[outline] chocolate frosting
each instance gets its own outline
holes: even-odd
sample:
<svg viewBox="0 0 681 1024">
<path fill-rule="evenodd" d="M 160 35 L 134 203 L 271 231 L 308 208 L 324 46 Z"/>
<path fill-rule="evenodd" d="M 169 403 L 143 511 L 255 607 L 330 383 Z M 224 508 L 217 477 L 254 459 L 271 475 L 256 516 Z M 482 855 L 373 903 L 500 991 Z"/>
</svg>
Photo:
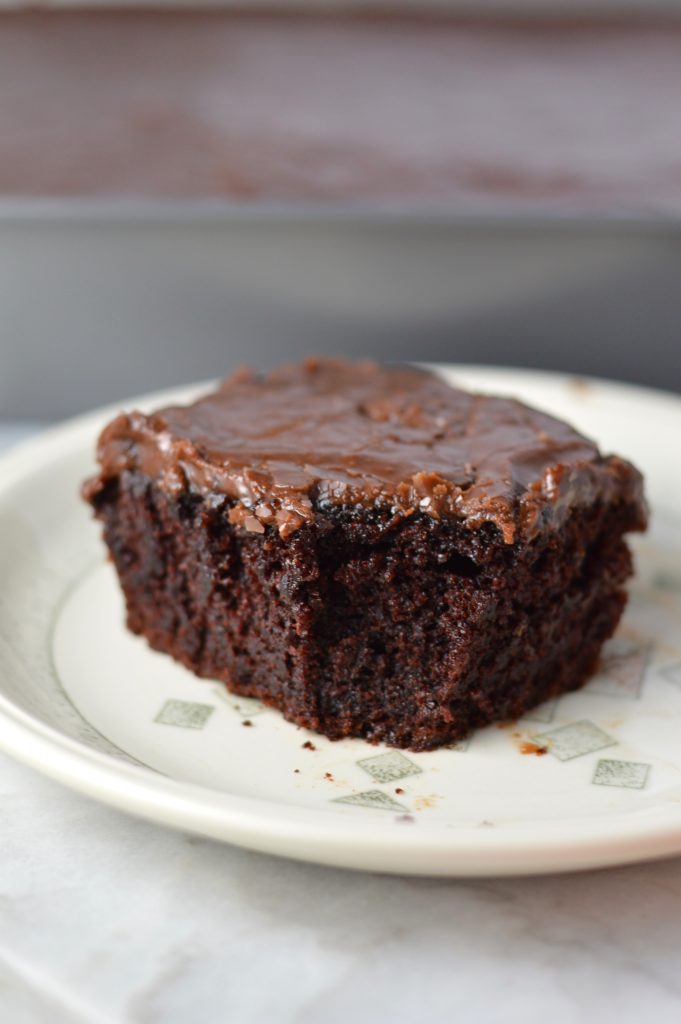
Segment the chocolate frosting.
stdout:
<svg viewBox="0 0 681 1024">
<path fill-rule="evenodd" d="M 110 481 L 125 470 L 141 471 L 170 493 L 222 494 L 232 500 L 229 521 L 257 534 L 274 525 L 285 538 L 329 505 L 387 509 L 396 521 L 420 511 L 434 518 L 455 517 L 473 528 L 491 521 L 509 544 L 558 526 L 570 508 L 599 500 L 624 500 L 638 507 L 639 526 L 646 524 L 641 475 L 633 466 L 615 456 L 603 458 L 595 445 L 565 423 L 511 399 L 472 394 L 452 387 L 433 374 L 414 367 L 383 367 L 371 362 L 311 359 L 300 365 L 286 366 L 262 376 L 244 369 L 226 380 L 217 390 L 189 406 L 170 406 L 150 415 L 134 412 L 120 415 L 104 429 L 97 446 L 101 473 L 85 486 L 89 501 Z"/>
</svg>

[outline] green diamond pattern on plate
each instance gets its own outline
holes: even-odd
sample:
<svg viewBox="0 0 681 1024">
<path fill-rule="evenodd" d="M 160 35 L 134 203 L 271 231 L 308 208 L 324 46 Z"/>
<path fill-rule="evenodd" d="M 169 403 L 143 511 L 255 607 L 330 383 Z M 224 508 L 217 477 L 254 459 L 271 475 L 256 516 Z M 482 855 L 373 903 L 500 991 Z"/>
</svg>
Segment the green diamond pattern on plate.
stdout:
<svg viewBox="0 0 681 1024">
<path fill-rule="evenodd" d="M 664 679 L 681 689 L 681 662 L 677 662 L 668 665 L 661 669 L 660 673 Z"/>
<path fill-rule="evenodd" d="M 170 699 L 165 702 L 154 720 L 156 723 L 192 729 L 202 729 L 215 709 L 212 705 L 190 702 L 174 699 Z"/>
<path fill-rule="evenodd" d="M 369 808 L 402 812 L 406 810 L 405 806 L 380 790 L 371 790 L 343 797 L 335 798 L 333 802 Z"/>
<path fill-rule="evenodd" d="M 385 783 L 396 781 L 421 772 L 419 767 L 406 757 L 397 751 L 392 751 L 379 755 L 359 760 L 356 764 L 378 782 Z"/>
<path fill-rule="evenodd" d="M 598 761 L 592 781 L 594 785 L 609 786 L 624 788 L 641 789 L 645 787 L 650 769 L 650 764 L 615 760 L 607 760 L 603 759 Z"/>
<path fill-rule="evenodd" d="M 252 718 L 264 712 L 265 708 L 260 701 L 253 698 L 245 697 L 230 693 L 225 687 L 216 686 L 211 689 L 220 699 L 244 718 Z"/>
<path fill-rule="evenodd" d="M 558 699 L 555 698 L 546 702 L 526 713 L 522 716 L 524 720 L 531 721 L 544 724 L 548 724 L 552 722 L 554 717 Z"/>
<path fill-rule="evenodd" d="M 603 655 L 601 670 L 585 688 L 583 692 L 601 695 L 639 699 L 653 645 L 648 643 L 638 644 L 616 640 L 607 645 Z"/>
<path fill-rule="evenodd" d="M 535 739 L 542 742 L 552 754 L 562 761 L 567 761 L 614 745 L 618 742 L 588 720 L 582 720 L 540 735 Z"/>
<path fill-rule="evenodd" d="M 681 592 L 681 576 L 674 575 L 664 571 L 656 573 L 652 580 L 652 585 L 657 589 L 670 592 Z"/>
</svg>

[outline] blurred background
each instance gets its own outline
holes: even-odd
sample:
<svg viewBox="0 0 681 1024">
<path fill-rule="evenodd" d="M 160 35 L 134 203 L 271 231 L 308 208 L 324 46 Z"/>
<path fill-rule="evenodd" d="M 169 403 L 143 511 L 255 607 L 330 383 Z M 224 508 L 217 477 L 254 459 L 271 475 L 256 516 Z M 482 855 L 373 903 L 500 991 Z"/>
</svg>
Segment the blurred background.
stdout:
<svg viewBox="0 0 681 1024">
<path fill-rule="evenodd" d="M 0 420 L 49 420 L 150 389 L 226 374 L 243 362 L 262 367 L 316 352 L 547 368 L 681 389 L 681 2 L 503 0 L 478 3 L 295 3 L 243 3 L 197 8 L 189 2 L 156 7 L 0 5 Z"/>
</svg>

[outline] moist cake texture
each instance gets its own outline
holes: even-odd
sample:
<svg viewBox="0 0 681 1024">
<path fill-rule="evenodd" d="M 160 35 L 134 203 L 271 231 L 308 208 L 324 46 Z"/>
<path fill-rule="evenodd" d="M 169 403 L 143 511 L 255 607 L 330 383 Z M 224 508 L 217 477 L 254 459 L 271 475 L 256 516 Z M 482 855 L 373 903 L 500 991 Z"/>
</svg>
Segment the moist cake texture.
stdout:
<svg viewBox="0 0 681 1024">
<path fill-rule="evenodd" d="M 469 394 L 420 369 L 329 360 L 312 360 L 262 376 L 242 370 L 195 404 L 120 415 L 104 429 L 98 444 L 99 473 L 83 489 L 94 508 L 125 593 L 129 628 L 203 677 L 222 679 L 233 692 L 259 698 L 296 723 L 335 738 L 355 736 L 421 751 L 452 742 L 493 721 L 514 719 L 549 697 L 581 686 L 595 669 L 603 642 L 613 633 L 626 602 L 624 584 L 633 569 L 624 534 L 647 525 L 640 473 L 618 456 L 606 456 L 570 426 L 511 399 Z"/>
</svg>

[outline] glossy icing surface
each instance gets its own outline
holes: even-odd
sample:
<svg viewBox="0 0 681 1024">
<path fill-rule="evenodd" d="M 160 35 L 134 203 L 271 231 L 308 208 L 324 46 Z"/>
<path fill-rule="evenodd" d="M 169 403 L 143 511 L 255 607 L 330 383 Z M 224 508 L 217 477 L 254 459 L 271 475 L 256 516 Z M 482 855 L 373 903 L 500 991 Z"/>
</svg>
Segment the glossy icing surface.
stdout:
<svg viewBox="0 0 681 1024">
<path fill-rule="evenodd" d="M 414 367 L 383 367 L 371 362 L 311 359 L 261 376 L 244 369 L 226 380 L 217 390 L 189 406 L 168 407 L 148 416 L 138 412 L 118 416 L 103 432 L 97 450 L 102 472 L 85 488 L 90 497 L 125 469 L 142 471 L 168 491 L 223 495 L 233 500 L 229 520 L 256 534 L 273 525 L 286 537 L 327 506 L 375 508 L 399 518 L 421 513 L 465 520 L 472 528 L 490 521 L 498 527 L 506 543 L 533 536 L 544 527 L 556 526 L 569 508 L 603 498 L 639 502 L 644 520 L 641 476 L 632 465 L 616 457 L 603 458 L 595 444 L 563 422 L 511 399 L 472 394 L 452 387 L 433 374 Z"/>
</svg>

